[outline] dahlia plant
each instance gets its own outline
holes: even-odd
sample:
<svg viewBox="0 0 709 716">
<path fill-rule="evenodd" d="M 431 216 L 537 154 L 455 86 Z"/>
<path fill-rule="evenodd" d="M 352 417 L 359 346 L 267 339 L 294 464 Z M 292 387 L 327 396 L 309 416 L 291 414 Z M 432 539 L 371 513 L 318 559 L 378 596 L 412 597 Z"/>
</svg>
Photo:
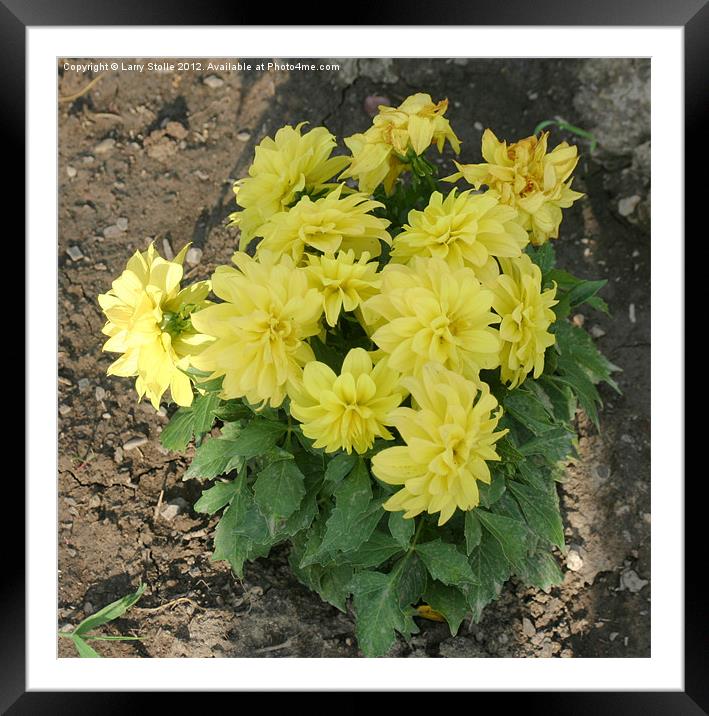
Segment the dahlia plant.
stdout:
<svg viewBox="0 0 709 716">
<path fill-rule="evenodd" d="M 287 543 L 293 573 L 325 600 L 344 612 L 352 603 L 359 645 L 365 656 L 386 655 L 400 633 L 405 639 L 418 630 L 417 617 L 445 620 L 454 635 L 468 614 L 476 622 L 510 577 L 543 589 L 562 581 L 557 555 L 566 550 L 556 485 L 575 446 L 575 411 L 580 407 L 597 426 L 598 382 L 611 384 L 614 367 L 598 351 L 587 334 L 567 317 L 580 304 L 608 311 L 598 293 L 603 281 L 583 281 L 556 267 L 551 240 L 558 238 L 563 210 L 584 196 L 570 188 L 578 150 L 562 142 L 549 152 L 547 131 L 508 145 L 486 129 L 482 143 L 483 164 L 456 164 L 457 172 L 439 182 L 436 168 L 425 156 L 431 145 L 460 152 L 460 143 L 445 116 L 448 104 L 417 93 L 395 108 L 382 106 L 369 129 L 344 140 L 352 155 L 333 155 L 337 140 L 326 128 L 285 127 L 259 144 L 247 177 L 235 183 L 237 209 L 229 219 L 241 234 L 231 265 L 218 266 L 209 280 L 181 288 L 183 251 L 172 261 L 160 257 L 153 246 L 132 256 L 124 272 L 98 300 L 107 317 L 105 350 L 120 354 L 108 373 L 135 378 L 138 397 L 147 396 L 156 408 L 167 396 L 179 406 L 160 436 L 165 448 L 182 452 L 193 439 L 197 450 L 183 477 L 204 483 L 196 512 L 222 515 L 214 534 L 214 560 L 225 560 L 240 577 L 247 561 L 266 556 L 276 544 Z"/>
</svg>

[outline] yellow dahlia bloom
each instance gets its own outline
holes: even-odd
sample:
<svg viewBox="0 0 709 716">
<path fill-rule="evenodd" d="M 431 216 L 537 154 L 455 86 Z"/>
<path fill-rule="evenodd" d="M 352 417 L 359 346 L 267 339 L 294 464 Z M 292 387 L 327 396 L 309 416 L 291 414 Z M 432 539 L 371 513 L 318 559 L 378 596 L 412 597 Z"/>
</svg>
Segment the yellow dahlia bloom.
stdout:
<svg viewBox="0 0 709 716">
<path fill-rule="evenodd" d="M 517 258 L 500 260 L 502 274 L 489 286 L 493 292 L 493 309 L 501 316 L 500 335 L 502 340 L 501 357 L 501 378 L 511 389 L 517 387 L 532 370 L 534 378 L 538 378 L 543 371 L 545 350 L 555 342 L 555 336 L 547 330 L 556 319 L 555 313 L 550 308 L 558 303 L 555 299 L 556 287 L 541 292 L 541 271 L 526 254 Z"/>
<path fill-rule="evenodd" d="M 330 157 L 336 145 L 335 137 L 324 127 L 317 127 L 304 134 L 300 132 L 305 122 L 295 126 L 285 126 L 278 130 L 274 138 L 267 137 L 256 147 L 254 160 L 249 170 L 249 176 L 235 183 L 234 188 L 237 204 L 243 209 L 230 215 L 231 225 L 237 225 L 241 229 L 240 248 L 245 249 L 260 227 L 273 215 L 284 210 L 296 202 L 302 193 L 317 193 L 328 190 L 327 182 L 349 164 L 349 158 L 342 156 Z"/>
<path fill-rule="evenodd" d="M 109 337 L 102 350 L 122 354 L 108 369 L 107 374 L 128 377 L 136 377 L 136 388 L 140 400 L 146 395 L 157 411 L 164 393 L 169 389 L 173 400 L 180 406 L 190 406 L 193 398 L 192 384 L 185 372 L 192 362 L 192 356 L 200 351 L 209 339 L 198 334 L 191 325 L 190 314 L 207 304 L 206 298 L 209 291 L 209 282 L 199 282 L 180 290 L 183 269 L 182 265 L 188 244 L 172 262 L 161 258 L 151 243 L 146 251 L 135 253 L 107 293 L 98 296 L 98 301 L 107 319 L 102 332 Z"/>
<path fill-rule="evenodd" d="M 420 375 L 425 364 L 430 361 L 438 362 L 470 379 L 477 379 L 480 369 L 491 369 L 499 366 L 500 334 L 490 325 L 499 322 L 500 318 L 491 312 L 493 293 L 483 286 L 470 268 L 453 269 L 441 259 L 424 259 L 415 256 L 409 265 L 388 264 L 382 273 L 381 292 L 364 303 L 362 308 L 365 322 L 376 327 L 371 338 L 389 357 L 391 367 L 407 375 Z"/>
<path fill-rule="evenodd" d="M 343 185 L 338 185 L 331 193 L 315 201 L 305 196 L 289 210 L 274 214 L 268 222 L 257 231 L 258 236 L 263 236 L 257 247 L 257 256 L 266 251 L 291 256 L 296 263 L 300 262 L 305 252 L 315 250 L 325 253 L 333 253 L 339 250 L 353 249 L 357 258 L 366 250 L 373 258 L 381 253 L 381 240 L 390 245 L 391 239 L 386 230 L 390 221 L 371 215 L 371 210 L 384 206 L 362 193 L 352 193 L 342 196 Z"/>
<path fill-rule="evenodd" d="M 562 142 L 547 154 L 548 132 L 543 132 L 539 138 L 531 136 L 509 145 L 504 141 L 500 142 L 490 129 L 485 129 L 482 140 L 482 154 L 487 163 L 463 165 L 456 162 L 459 172 L 445 179 L 453 182 L 462 177 L 475 188 L 485 185 L 499 193 L 501 202 L 517 209 L 523 227 L 530 232 L 531 242 L 537 246 L 552 238 L 558 238 L 559 228 L 562 218 L 562 209 L 569 207 L 584 194 L 572 190 L 570 177 L 578 161 L 577 148 Z"/>
<path fill-rule="evenodd" d="M 236 268 L 221 266 L 216 269 L 212 280 L 213 292 L 225 302 L 214 305 L 192 315 L 193 325 L 215 339 L 194 361 L 195 367 L 210 372 L 212 378 L 223 376 L 222 395 L 225 399 L 245 397 L 251 404 L 268 403 L 275 408 L 282 403 L 289 383 L 298 378 L 303 365 L 315 358 L 305 339 L 319 332 L 323 301 L 317 290 L 309 287 L 305 270 L 295 268 L 290 257 L 269 257 L 261 263 L 241 252 L 237 252 L 233 258 Z"/>
<path fill-rule="evenodd" d="M 363 133 L 356 134 L 343 140 L 352 153 L 352 163 L 340 177 L 355 177 L 358 181 L 360 191 L 370 194 L 383 182 L 386 193 L 391 193 L 397 177 L 409 167 L 406 156 L 411 149 L 419 157 L 433 143 L 441 153 L 446 141 L 449 142 L 456 154 L 460 152 L 460 143 L 444 115 L 448 105 L 447 98 L 435 104 L 428 94 L 418 93 L 409 97 L 397 108 L 380 105 L 378 114 L 373 120 L 373 126 Z"/>
<path fill-rule="evenodd" d="M 408 216 L 408 222 L 394 239 L 391 253 L 392 261 L 406 263 L 414 256 L 434 257 L 442 259 L 454 269 L 467 266 L 477 269 L 484 268 L 492 256 L 512 257 L 519 256 L 529 241 L 527 233 L 517 221 L 517 210 L 500 203 L 498 195 L 493 192 L 482 194 L 471 194 L 470 190 L 458 194 L 454 188 L 445 199 L 440 192 L 433 192 L 428 205 L 423 211 L 412 210 Z"/>
<path fill-rule="evenodd" d="M 342 449 L 350 453 L 353 449 L 360 454 L 366 452 L 372 445 L 375 438 L 394 439 L 385 426 L 391 424 L 387 417 L 402 401 L 405 391 L 398 387 L 399 373 L 388 366 L 386 359 L 381 359 L 374 367 L 369 353 L 361 348 L 356 348 L 349 351 L 344 360 L 339 377 L 324 363 L 314 361 L 307 364 L 303 372 L 302 381 L 290 391 L 291 402 L 290 407 L 291 414 L 302 423 L 303 434 L 314 440 L 315 448 L 324 448 L 327 453 Z"/>
<path fill-rule="evenodd" d="M 377 273 L 378 263 L 369 261 L 370 255 L 365 250 L 357 261 L 354 252 L 351 248 L 348 252 L 340 251 L 337 255 L 327 254 L 320 256 L 308 255 L 309 264 L 306 269 L 308 273 L 310 285 L 316 288 L 321 293 L 327 324 L 333 327 L 336 325 L 341 311 L 353 311 L 364 301 L 377 293 L 381 279 Z"/>
<path fill-rule="evenodd" d="M 440 513 L 438 524 L 442 525 L 449 520 L 457 508 L 466 512 L 479 504 L 478 480 L 490 484 L 491 477 L 487 462 L 500 460 L 493 444 L 508 431 L 495 431 L 502 412 L 486 383 L 478 385 L 455 372 L 445 369 L 439 364 L 429 363 L 424 368 L 421 378 L 406 377 L 400 382 L 411 392 L 414 408 L 397 408 L 389 417 L 407 445 L 386 448 L 372 458 L 372 471 L 382 482 L 403 487 L 382 505 L 388 511 L 405 511 L 404 518 L 412 518 L 422 512 Z"/>
</svg>

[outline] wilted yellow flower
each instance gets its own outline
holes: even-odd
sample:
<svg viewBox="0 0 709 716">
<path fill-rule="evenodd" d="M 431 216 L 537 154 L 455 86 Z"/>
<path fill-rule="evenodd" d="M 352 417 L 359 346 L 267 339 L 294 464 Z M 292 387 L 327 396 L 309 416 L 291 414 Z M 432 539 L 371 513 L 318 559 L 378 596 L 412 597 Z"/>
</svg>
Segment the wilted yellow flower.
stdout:
<svg viewBox="0 0 709 716">
<path fill-rule="evenodd" d="M 378 263 L 369 261 L 370 255 L 365 250 L 357 261 L 354 252 L 351 248 L 349 251 L 340 251 L 336 256 L 329 254 L 320 256 L 308 255 L 309 264 L 307 269 L 310 285 L 317 288 L 322 297 L 327 324 L 334 327 L 337 323 L 341 311 L 353 311 L 366 299 L 377 293 L 381 277 L 377 274 Z"/>
<path fill-rule="evenodd" d="M 188 244 L 172 262 L 161 258 L 151 244 L 145 252 L 136 252 L 128 262 L 126 268 L 107 293 L 98 296 L 98 301 L 108 320 L 102 331 L 109 338 L 102 350 L 122 354 L 108 369 L 107 374 L 128 377 L 136 377 L 136 388 L 140 400 L 145 394 L 157 411 L 164 392 L 169 388 L 172 398 L 178 405 L 191 406 L 193 395 L 191 381 L 184 371 L 188 369 L 192 361 L 191 356 L 200 351 L 209 339 L 196 333 L 190 322 L 190 313 L 207 305 L 206 298 L 209 291 L 209 282 L 199 282 L 180 290 L 183 269 L 182 265 Z"/>
<path fill-rule="evenodd" d="M 256 148 L 254 160 L 250 168 L 248 177 L 235 183 L 234 188 L 237 204 L 243 209 L 230 215 L 231 224 L 239 226 L 241 233 L 239 246 L 243 250 L 255 236 L 257 231 L 271 216 L 288 208 L 304 193 L 319 193 L 328 190 L 327 182 L 349 164 L 349 158 L 342 156 L 330 157 L 336 145 L 335 137 L 324 127 L 315 128 L 301 135 L 301 129 L 305 123 L 300 123 L 296 127 L 286 126 L 279 129 L 274 138 L 265 137 Z"/>
<path fill-rule="evenodd" d="M 512 257 L 519 256 L 529 241 L 527 233 L 517 221 L 517 210 L 500 203 L 498 195 L 493 192 L 482 194 L 471 194 L 469 190 L 458 194 L 455 189 L 444 199 L 440 192 L 433 192 L 426 208 L 422 211 L 412 210 L 408 216 L 408 222 L 394 239 L 391 253 L 392 261 L 406 263 L 414 256 L 441 258 L 454 269 L 469 266 L 475 269 L 483 268 L 492 256 Z"/>
<path fill-rule="evenodd" d="M 268 403 L 275 408 L 283 402 L 289 382 L 298 377 L 303 365 L 315 357 L 305 338 L 319 333 L 323 302 L 317 290 L 309 287 L 305 270 L 295 268 L 290 257 L 281 257 L 278 263 L 272 255 L 259 263 L 240 251 L 232 257 L 237 268 L 221 266 L 216 269 L 212 280 L 213 292 L 225 302 L 211 306 L 193 315 L 193 323 L 199 330 L 215 339 L 194 361 L 195 367 L 211 373 L 211 378 L 223 376 L 222 395 L 225 399 L 245 397 L 251 404 Z"/>
<path fill-rule="evenodd" d="M 391 193 L 395 179 L 410 166 L 406 156 L 410 149 L 419 157 L 431 144 L 435 144 L 441 153 L 447 140 L 457 154 L 460 150 L 460 143 L 444 115 L 448 105 L 447 99 L 434 103 L 428 94 L 418 93 L 409 97 L 397 108 L 380 105 L 379 113 L 373 120 L 373 126 L 363 133 L 356 134 L 344 140 L 352 155 L 352 163 L 340 178 L 353 177 L 358 180 L 360 191 L 371 194 L 382 181 L 387 194 Z"/>
<path fill-rule="evenodd" d="M 548 132 L 543 132 L 539 138 L 531 136 L 509 145 L 504 141 L 500 142 L 490 129 L 485 129 L 482 140 L 482 154 L 487 163 L 463 165 L 456 162 L 459 172 L 446 178 L 447 181 L 455 181 L 462 177 L 477 189 L 484 184 L 499 193 L 502 203 L 515 207 L 519 212 L 521 225 L 530 232 L 531 242 L 538 247 L 550 238 L 558 238 L 559 227 L 562 220 L 562 209 L 569 207 L 584 194 L 572 190 L 570 176 L 578 161 L 577 148 L 562 142 L 547 154 Z"/>
<path fill-rule="evenodd" d="M 480 369 L 492 369 L 499 365 L 500 334 L 490 325 L 499 322 L 500 318 L 491 312 L 492 292 L 482 287 L 471 268 L 452 269 L 441 259 L 423 259 L 415 256 L 409 265 L 388 264 L 382 273 L 381 292 L 364 303 L 362 309 L 366 323 L 376 326 L 372 339 L 390 358 L 391 367 L 407 375 L 419 375 L 427 362 L 435 361 L 472 379 L 477 379 Z"/>
<path fill-rule="evenodd" d="M 373 258 L 381 253 L 381 241 L 390 244 L 392 240 L 386 230 L 390 222 L 371 214 L 371 210 L 384 206 L 362 193 L 351 193 L 341 197 L 343 185 L 338 185 L 331 193 L 314 201 L 309 197 L 304 197 L 290 210 L 277 213 L 256 232 L 263 237 L 256 248 L 258 256 L 265 251 L 291 256 L 297 264 L 308 249 L 331 253 L 341 250 L 353 249 L 357 258 L 366 250 Z"/>
<path fill-rule="evenodd" d="M 353 449 L 361 455 L 372 446 L 375 438 L 394 439 L 385 426 L 389 424 L 387 417 L 401 402 L 406 392 L 397 386 L 400 375 L 388 366 L 386 357 L 373 366 L 370 355 L 363 348 L 356 348 L 349 351 L 344 360 L 339 377 L 324 363 L 314 361 L 307 364 L 303 372 L 302 382 L 294 387 L 289 393 L 291 400 L 290 408 L 292 416 L 301 422 L 304 435 L 314 440 L 314 448 L 324 448 L 327 453 L 344 448 L 349 454 Z"/>
<path fill-rule="evenodd" d="M 414 408 L 397 408 L 389 417 L 407 445 L 388 448 L 376 454 L 372 460 L 372 471 L 382 482 L 403 487 L 382 505 L 388 511 L 405 511 L 404 518 L 412 518 L 422 512 L 440 513 L 438 524 L 443 525 L 457 509 L 467 511 L 479 505 L 478 481 L 490 484 L 491 476 L 487 461 L 500 461 L 493 444 L 508 431 L 495 431 L 503 410 L 497 407 L 497 401 L 485 383 L 478 385 L 436 363 L 429 363 L 424 368 L 421 378 L 408 377 L 401 380 L 402 385 L 411 392 Z"/>
<path fill-rule="evenodd" d="M 501 357 L 501 378 L 511 389 L 517 387 L 532 370 L 534 378 L 538 378 L 543 371 L 545 350 L 555 342 L 555 336 L 546 330 L 557 319 L 551 308 L 555 303 L 556 286 L 542 292 L 541 281 L 541 271 L 526 254 L 517 258 L 500 260 L 502 274 L 489 286 L 493 292 L 493 309 L 501 316 L 500 335 L 502 340 Z"/>
</svg>

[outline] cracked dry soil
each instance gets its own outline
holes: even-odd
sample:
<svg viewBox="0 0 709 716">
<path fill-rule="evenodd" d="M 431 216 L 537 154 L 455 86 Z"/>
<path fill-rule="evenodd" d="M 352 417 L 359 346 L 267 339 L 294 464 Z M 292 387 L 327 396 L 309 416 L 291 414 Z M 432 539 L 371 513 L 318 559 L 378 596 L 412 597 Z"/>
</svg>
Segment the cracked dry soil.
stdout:
<svg viewBox="0 0 709 716">
<path fill-rule="evenodd" d="M 339 73 L 106 73 L 80 98 L 61 101 L 81 91 L 95 76 L 58 71 L 59 173 L 59 518 L 58 627 L 73 623 L 136 587 L 141 578 L 148 586 L 138 606 L 108 628 L 107 633 L 140 634 L 142 642 L 103 642 L 97 647 L 107 657 L 357 657 L 353 620 L 301 586 L 290 573 L 284 548 L 247 566 L 244 581 L 236 580 L 224 564 L 209 562 L 214 519 L 195 514 L 189 507 L 198 496 L 198 485 L 180 480 L 190 458 L 163 451 L 157 439 L 168 418 L 136 400 L 129 382 L 105 376 L 111 355 L 101 353 L 103 320 L 95 298 L 122 269 L 130 253 L 154 240 L 161 252 L 167 242 L 175 252 L 190 240 L 195 248 L 187 278 L 206 279 L 217 264 L 227 262 L 236 242 L 224 219 L 234 207 L 231 183 L 246 173 L 256 143 L 286 123 L 324 124 L 340 138 L 367 128 L 366 97 L 379 94 L 396 103 L 415 90 L 450 99 L 449 116 L 462 142 L 465 161 L 479 161 L 479 142 L 484 126 L 511 140 L 529 135 L 540 120 L 558 117 L 595 132 L 602 146 L 592 157 L 583 143 L 575 183 L 588 197 L 566 212 L 557 251 L 561 265 L 584 277 L 609 279 L 603 294 L 613 311 L 610 318 L 589 310 L 581 317 L 607 356 L 624 370 L 618 375 L 621 397 L 604 387 L 600 434 L 579 415 L 580 459 L 570 466 L 560 490 L 570 551 L 561 558 L 565 582 L 546 593 L 510 581 L 476 626 L 465 623 L 454 639 L 444 624 L 421 621 L 421 633 L 407 643 L 399 639 L 393 657 L 633 657 L 650 655 L 650 394 L 649 61 L 635 60 L 341 60 Z M 58 640 L 59 656 L 74 656 L 68 640 Z M 574 137 L 555 129 L 551 143 Z M 448 154 L 441 159 L 444 173 L 452 166 Z"/>
</svg>

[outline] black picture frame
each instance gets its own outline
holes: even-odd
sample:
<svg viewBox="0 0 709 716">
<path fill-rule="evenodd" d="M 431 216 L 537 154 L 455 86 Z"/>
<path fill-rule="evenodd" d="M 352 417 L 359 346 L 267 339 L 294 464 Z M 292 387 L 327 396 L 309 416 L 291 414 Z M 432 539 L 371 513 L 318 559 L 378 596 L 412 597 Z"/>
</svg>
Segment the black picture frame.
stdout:
<svg viewBox="0 0 709 716">
<path fill-rule="evenodd" d="M 680 26 L 684 28 L 685 52 L 685 202 L 687 218 L 705 204 L 706 178 L 691 176 L 705 165 L 702 149 L 709 93 L 706 77 L 709 66 L 709 7 L 704 0 L 675 0 L 668 2 L 591 0 L 489 3 L 462 6 L 461 2 L 438 0 L 433 10 L 427 2 L 406 3 L 405 25 L 493 25 Z M 20 206 L 25 198 L 25 144 L 26 30 L 27 26 L 156 25 L 252 25 L 258 22 L 254 12 L 233 3 L 124 0 L 120 3 L 37 0 L 0 0 L 0 65 L 3 69 L 2 118 L 5 125 L 5 161 L 12 169 L 11 181 L 5 183 L 5 207 Z M 584 714 L 709 714 L 709 632 L 706 614 L 706 600 L 701 577 L 706 539 L 701 531 L 703 503 L 699 495 L 702 472 L 686 483 L 685 540 L 686 551 L 684 692 L 588 692 L 580 696 L 574 693 L 507 693 L 525 712 L 544 709 L 545 713 Z M 10 549 L 15 558 L 5 560 L 0 587 L 0 712 L 14 714 L 72 713 L 123 713 L 137 696 L 129 693 L 26 692 L 25 606 L 26 572 L 18 544 Z M 359 4 L 355 15 L 361 24 L 392 25 L 402 23 L 401 6 L 364 3 Z M 24 523 L 25 491 L 22 482 L 8 475 L 4 485 L 17 522 L 12 534 L 24 541 Z M 281 6 L 278 12 L 281 20 L 303 21 L 301 5 L 294 5 L 292 13 Z M 682 489 L 678 476 L 684 477 L 683 456 L 678 456 L 678 470 L 667 489 Z M 22 224 L 24 215 L 17 212 L 15 220 Z M 679 246 L 679 236 L 670 242 L 675 249 Z M 190 694 L 178 697 L 186 706 Z M 47 410 L 55 409 L 49 396 Z M 149 694 L 140 694 L 142 706 Z"/>
</svg>

